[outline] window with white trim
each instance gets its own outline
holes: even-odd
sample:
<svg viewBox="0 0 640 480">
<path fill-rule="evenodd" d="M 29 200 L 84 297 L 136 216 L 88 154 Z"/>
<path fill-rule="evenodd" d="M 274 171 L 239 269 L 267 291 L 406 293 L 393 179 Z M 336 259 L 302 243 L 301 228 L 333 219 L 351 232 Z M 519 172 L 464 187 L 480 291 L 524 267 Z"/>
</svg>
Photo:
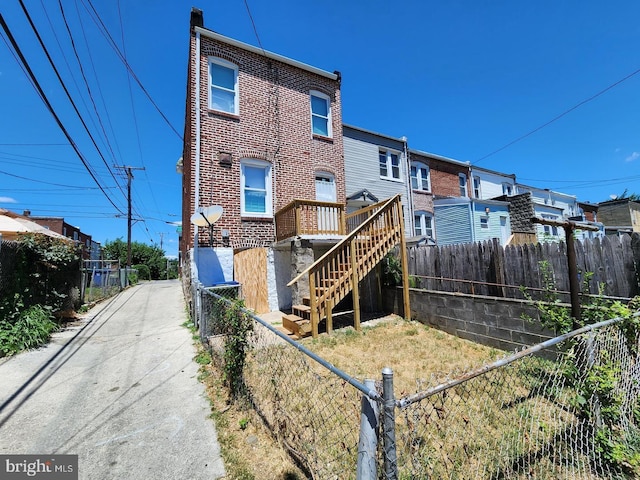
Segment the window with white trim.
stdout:
<svg viewBox="0 0 640 480">
<path fill-rule="evenodd" d="M 417 211 L 414 216 L 415 234 L 417 236 L 426 236 L 432 239 L 435 239 L 434 233 L 433 216 L 431 213 L 426 212 L 422 211 Z"/>
<path fill-rule="evenodd" d="M 481 198 L 481 181 L 480 177 L 475 176 L 477 177 L 473 177 L 474 198 Z"/>
<path fill-rule="evenodd" d="M 414 162 L 411 167 L 411 181 L 412 189 L 416 190 L 429 191 L 430 189 L 430 185 L 429 168 L 425 164 L 418 162 Z"/>
<path fill-rule="evenodd" d="M 461 173 L 460 175 L 459 173 L 459 186 L 460 196 L 462 197 L 466 197 L 468 196 L 467 189 L 467 177 L 466 175 Z"/>
<path fill-rule="evenodd" d="M 400 173 L 400 157 L 398 153 L 387 150 L 379 150 L 379 158 L 380 176 L 383 178 L 398 180 L 401 178 Z"/>
<path fill-rule="evenodd" d="M 209 107 L 210 109 L 237 115 L 238 113 L 238 66 L 220 58 L 211 57 L 209 60 Z"/>
<path fill-rule="evenodd" d="M 241 216 L 262 217 L 267 218 L 272 216 L 272 191 L 271 164 L 262 160 L 250 159 L 243 159 L 241 162 Z"/>
<path fill-rule="evenodd" d="M 481 216 L 480 219 L 480 224 L 481 228 L 486 229 L 490 228 L 489 227 L 489 217 L 487 216 Z"/>
<path fill-rule="evenodd" d="M 311 91 L 310 94 L 311 118 L 312 124 L 312 133 L 315 135 L 319 135 L 327 137 L 332 137 L 331 106 L 330 98 L 326 94 L 316 91 Z"/>
<path fill-rule="evenodd" d="M 511 196 L 513 193 L 513 187 L 511 184 L 507 183 L 503 183 L 502 185 L 502 189 L 503 195 Z"/>
</svg>

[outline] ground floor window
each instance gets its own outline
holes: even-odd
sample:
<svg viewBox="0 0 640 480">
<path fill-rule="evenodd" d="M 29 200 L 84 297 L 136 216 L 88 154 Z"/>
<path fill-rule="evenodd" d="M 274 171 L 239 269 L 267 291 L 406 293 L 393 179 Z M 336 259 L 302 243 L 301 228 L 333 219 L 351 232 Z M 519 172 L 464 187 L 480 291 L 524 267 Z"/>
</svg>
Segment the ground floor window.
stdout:
<svg viewBox="0 0 640 480">
<path fill-rule="evenodd" d="M 260 217 L 272 217 L 272 194 L 271 165 L 267 162 L 261 160 L 249 159 L 243 159 L 241 162 L 241 213 L 243 216 Z"/>
</svg>

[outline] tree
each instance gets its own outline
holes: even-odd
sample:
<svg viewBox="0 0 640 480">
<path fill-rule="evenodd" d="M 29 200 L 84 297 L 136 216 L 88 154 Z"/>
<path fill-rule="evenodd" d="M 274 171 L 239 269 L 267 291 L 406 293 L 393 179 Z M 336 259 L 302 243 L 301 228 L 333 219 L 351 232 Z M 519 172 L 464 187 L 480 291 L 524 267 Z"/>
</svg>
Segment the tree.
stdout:
<svg viewBox="0 0 640 480">
<path fill-rule="evenodd" d="M 164 251 L 157 247 L 138 242 L 132 242 L 131 247 L 131 260 L 132 266 L 141 265 L 145 265 L 144 272 L 140 272 L 140 279 L 165 279 L 167 264 Z M 120 261 L 121 265 L 125 265 L 127 260 L 127 244 L 121 237 L 111 242 L 109 241 L 105 242 L 104 252 L 107 259 Z"/>
</svg>

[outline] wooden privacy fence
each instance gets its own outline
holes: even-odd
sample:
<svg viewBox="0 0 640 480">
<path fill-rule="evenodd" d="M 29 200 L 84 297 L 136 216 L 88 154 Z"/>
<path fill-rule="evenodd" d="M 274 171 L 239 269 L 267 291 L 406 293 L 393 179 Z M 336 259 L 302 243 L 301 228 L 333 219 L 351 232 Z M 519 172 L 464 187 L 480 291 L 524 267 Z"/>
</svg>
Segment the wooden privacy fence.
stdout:
<svg viewBox="0 0 640 480">
<path fill-rule="evenodd" d="M 409 274 L 416 278 L 416 286 L 431 290 L 467 293 L 513 298 L 524 298 L 518 287 L 523 286 L 533 290 L 545 288 L 542 262 L 547 262 L 553 274 L 557 291 L 568 292 L 570 287 L 565 242 L 518 245 L 503 247 L 495 240 L 482 243 L 436 246 L 421 246 L 408 248 Z M 630 298 L 640 293 L 638 278 L 638 266 L 640 262 L 640 235 L 634 232 L 633 236 L 611 237 L 575 242 L 578 272 L 582 274 L 592 271 L 593 275 L 589 293 L 598 293 L 598 286 L 601 282 L 605 287 L 604 294 L 608 296 Z"/>
</svg>

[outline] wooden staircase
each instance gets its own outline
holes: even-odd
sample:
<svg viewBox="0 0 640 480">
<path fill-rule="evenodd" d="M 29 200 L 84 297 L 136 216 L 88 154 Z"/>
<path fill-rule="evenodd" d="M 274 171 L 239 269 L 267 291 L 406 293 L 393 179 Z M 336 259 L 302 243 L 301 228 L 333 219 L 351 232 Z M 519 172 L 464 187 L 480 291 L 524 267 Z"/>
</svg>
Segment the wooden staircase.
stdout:
<svg viewBox="0 0 640 480">
<path fill-rule="evenodd" d="M 326 320 L 328 334 L 333 330 L 332 309 L 351 292 L 353 294 L 354 314 L 354 328 L 360 330 L 359 283 L 397 244 L 401 243 L 403 277 L 405 289 L 405 311 L 408 312 L 407 265 L 402 207 L 400 196 L 395 197 L 357 211 L 347 216 L 346 224 L 354 230 L 288 284 L 289 287 L 305 276 L 309 276 L 309 296 L 304 298 L 302 305 L 293 305 L 291 314 L 283 316 L 283 326 L 297 336 L 302 337 L 312 334 L 315 338 L 318 334 L 318 325 L 321 320 Z"/>
</svg>

